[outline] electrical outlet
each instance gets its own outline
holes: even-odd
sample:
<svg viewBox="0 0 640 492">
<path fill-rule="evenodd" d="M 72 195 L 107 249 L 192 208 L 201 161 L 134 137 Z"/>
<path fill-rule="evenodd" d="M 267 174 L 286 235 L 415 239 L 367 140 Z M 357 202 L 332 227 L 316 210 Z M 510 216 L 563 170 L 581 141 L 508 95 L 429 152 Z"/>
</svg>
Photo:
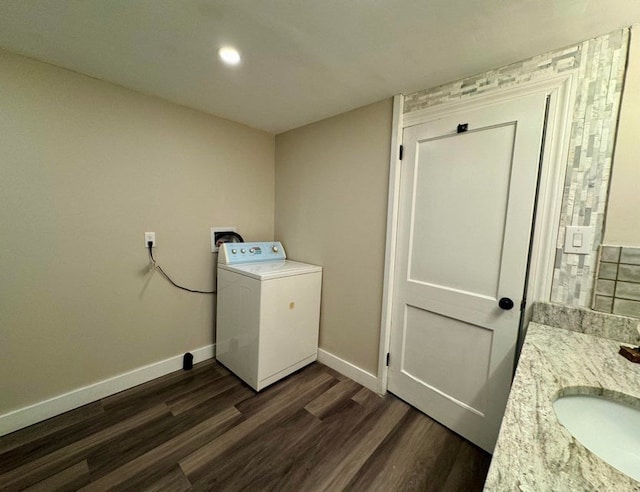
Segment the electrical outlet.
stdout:
<svg viewBox="0 0 640 492">
<path fill-rule="evenodd" d="M 155 232 L 145 232 L 144 235 L 144 247 L 148 249 L 148 243 L 152 241 L 152 247 L 156 247 L 156 237 Z"/>
</svg>

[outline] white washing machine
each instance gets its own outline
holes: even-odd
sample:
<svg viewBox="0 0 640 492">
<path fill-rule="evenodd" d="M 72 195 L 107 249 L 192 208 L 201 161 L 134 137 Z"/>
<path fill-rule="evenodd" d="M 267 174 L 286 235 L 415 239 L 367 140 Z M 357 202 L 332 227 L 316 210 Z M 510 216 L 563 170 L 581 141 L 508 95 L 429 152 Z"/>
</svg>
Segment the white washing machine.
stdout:
<svg viewBox="0 0 640 492">
<path fill-rule="evenodd" d="M 322 267 L 288 260 L 280 242 L 223 243 L 219 250 L 217 282 L 216 359 L 253 388 L 258 391 L 317 359 Z"/>
</svg>

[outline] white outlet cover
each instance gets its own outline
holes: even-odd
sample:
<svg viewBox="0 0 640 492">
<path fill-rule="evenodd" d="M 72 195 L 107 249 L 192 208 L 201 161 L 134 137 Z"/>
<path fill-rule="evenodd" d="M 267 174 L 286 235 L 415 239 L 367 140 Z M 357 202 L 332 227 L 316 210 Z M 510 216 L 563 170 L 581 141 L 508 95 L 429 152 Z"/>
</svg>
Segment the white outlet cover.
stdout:
<svg viewBox="0 0 640 492">
<path fill-rule="evenodd" d="M 211 239 L 211 252 L 214 253 L 218 252 L 219 248 L 216 246 L 215 233 L 218 232 L 224 232 L 228 231 L 233 232 L 237 232 L 237 227 L 233 226 L 215 226 L 211 227 L 211 231 L 210 235 Z"/>
<path fill-rule="evenodd" d="M 148 242 L 151 241 L 154 248 L 155 246 L 156 248 L 156 237 L 155 232 L 145 232 L 144 235 L 144 247 L 147 248 L 148 246 Z"/>
</svg>

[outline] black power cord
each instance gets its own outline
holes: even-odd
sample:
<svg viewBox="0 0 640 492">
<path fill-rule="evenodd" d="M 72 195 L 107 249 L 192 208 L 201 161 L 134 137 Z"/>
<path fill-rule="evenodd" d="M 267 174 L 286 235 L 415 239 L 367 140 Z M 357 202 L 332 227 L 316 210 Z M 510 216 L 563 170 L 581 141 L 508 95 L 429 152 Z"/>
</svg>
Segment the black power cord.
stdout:
<svg viewBox="0 0 640 492">
<path fill-rule="evenodd" d="M 173 286 L 182 290 L 193 293 L 207 294 L 211 294 L 215 295 L 217 293 L 214 291 L 207 291 L 195 290 L 184 287 L 179 285 L 172 280 L 168 274 L 164 271 L 160 265 L 158 265 L 153 255 L 152 249 L 153 245 L 153 241 L 148 241 L 147 244 L 149 251 L 149 255 L 150 261 L 154 268 L 158 270 Z"/>
</svg>

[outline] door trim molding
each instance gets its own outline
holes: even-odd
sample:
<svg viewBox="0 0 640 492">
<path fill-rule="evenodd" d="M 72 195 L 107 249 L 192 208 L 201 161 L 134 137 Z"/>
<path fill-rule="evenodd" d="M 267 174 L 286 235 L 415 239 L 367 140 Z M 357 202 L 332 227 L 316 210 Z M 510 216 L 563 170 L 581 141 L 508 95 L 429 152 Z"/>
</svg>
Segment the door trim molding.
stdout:
<svg viewBox="0 0 640 492">
<path fill-rule="evenodd" d="M 526 325 L 531 316 L 531 305 L 533 301 L 546 300 L 550 297 L 564 183 L 569 146 L 572 110 L 576 91 L 574 70 L 560 75 L 522 84 L 509 88 L 495 90 L 488 94 L 475 96 L 465 100 L 445 103 L 403 115 L 404 98 L 402 94 L 394 96 L 391 144 L 385 261 L 378 368 L 379 393 L 386 394 L 388 383 L 388 368 L 386 364 L 386 356 L 390 349 L 391 325 L 395 283 L 400 185 L 400 173 L 402 162 L 399 158 L 398 150 L 403 138 L 403 132 L 405 128 L 441 118 L 457 112 L 482 108 L 499 102 L 544 92 L 549 98 L 549 109 L 544 146 L 535 222 L 533 226 L 533 243 L 527 292 L 527 306 L 522 327 Z"/>
<path fill-rule="evenodd" d="M 403 128 L 404 95 L 400 94 L 394 96 L 393 103 L 393 114 L 391 140 L 388 201 L 384 275 L 381 318 L 381 323 L 378 366 L 378 393 L 383 394 L 387 391 L 388 368 L 386 365 L 388 353 L 390 349 L 390 340 L 393 296 L 397 235 L 397 219 L 399 207 L 399 201 L 401 161 L 399 157 L 399 148 L 402 142 Z"/>
<path fill-rule="evenodd" d="M 466 99 L 447 102 L 411 112 L 403 115 L 402 122 L 403 128 L 416 125 L 437 119 L 457 112 L 482 108 L 493 104 L 543 92 L 549 94 L 556 90 L 572 79 L 574 71 L 520 84 L 516 86 L 494 90 L 488 93 L 472 96 Z"/>
</svg>

